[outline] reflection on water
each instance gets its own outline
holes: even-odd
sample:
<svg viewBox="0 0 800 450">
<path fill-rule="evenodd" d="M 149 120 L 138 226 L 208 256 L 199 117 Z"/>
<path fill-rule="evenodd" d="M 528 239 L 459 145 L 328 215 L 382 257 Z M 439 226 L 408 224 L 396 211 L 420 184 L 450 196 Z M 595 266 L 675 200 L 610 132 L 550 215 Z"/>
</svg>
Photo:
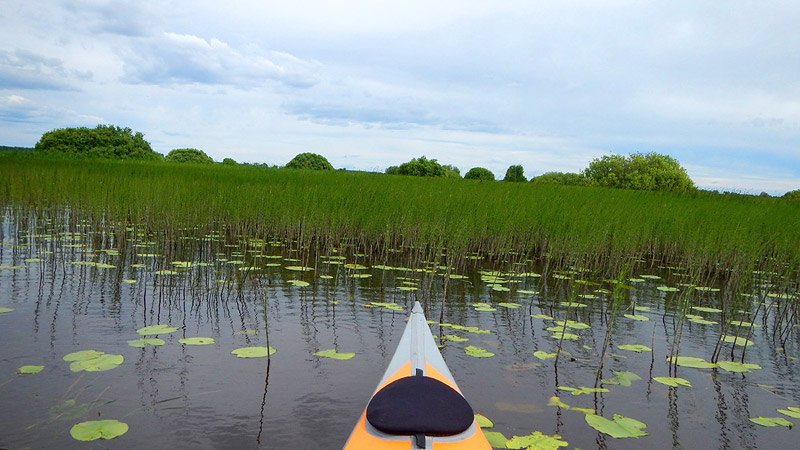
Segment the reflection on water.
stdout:
<svg viewBox="0 0 800 450">
<path fill-rule="evenodd" d="M 427 263 L 407 249 L 381 258 L 364 256 L 345 246 L 330 259 L 291 244 L 247 237 L 195 236 L 191 230 L 168 236 L 131 230 L 106 234 L 68 215 L 47 218 L 5 210 L 0 229 L 0 306 L 14 309 L 0 315 L 0 344 L 0 448 L 64 448 L 76 446 L 68 431 L 74 423 L 101 418 L 122 420 L 130 426 L 127 434 L 99 445 L 108 448 L 341 448 L 393 353 L 413 301 L 422 299 L 435 336 L 456 335 L 468 341 L 441 340 L 443 357 L 475 410 L 489 417 L 506 437 L 532 433 L 559 434 L 575 448 L 793 448 L 792 430 L 763 428 L 747 420 L 751 417 L 779 417 L 776 409 L 800 405 L 800 387 L 796 381 L 800 343 L 793 315 L 798 301 L 796 280 L 760 277 L 734 311 L 695 313 L 713 324 L 681 320 L 680 294 L 688 289 L 685 270 L 643 261 L 632 268 L 620 305 L 603 353 L 615 285 L 576 269 L 547 270 L 540 261 L 472 261 L 453 278 L 442 277 L 443 259 Z M 717 369 L 672 368 L 666 361 L 680 328 L 680 354 L 710 359 L 730 315 L 759 326 L 738 331 L 754 343 L 745 348 L 724 344 L 719 358 L 759 364 L 763 369 L 739 374 Z M 608 418 L 618 413 L 646 423 L 649 437 L 616 440 L 587 426 L 582 411 L 547 405 L 553 395 L 572 408 L 589 408 Z M 71 372 L 63 355 L 87 348 L 125 356 L 121 366 L 105 372 Z M 605 354 L 601 378 L 612 379 L 615 371 L 630 371 L 642 378 L 627 386 L 603 384 L 610 392 L 574 395 L 557 387 L 594 387 L 600 354 Z M 587 324 L 589 328 L 562 330 L 578 337 L 576 341 L 562 340 L 559 360 L 534 358 L 534 351 L 557 352 L 559 343 L 547 329 L 566 319 Z M 159 335 L 165 346 L 128 347 L 140 327 L 157 324 L 179 327 L 179 332 Z M 723 309 L 729 300 L 724 291 L 700 290 L 691 292 L 691 304 Z M 268 345 L 278 349 L 270 358 L 236 359 L 232 349 Z M 357 355 L 343 362 L 312 355 L 330 348 Z M 667 387 L 652 378 L 671 375 L 685 378 L 693 387 Z M 178 338 L 213 337 L 216 343 L 206 346 L 180 345 Z M 464 352 L 469 344 L 496 354 L 489 358 L 473 358 Z M 42 373 L 21 376 L 15 373 L 21 365 L 45 365 Z M 621 344 L 641 344 L 653 350 L 639 353 L 618 349 Z M 396 303 L 404 311 L 396 311 L 370 303 Z M 294 287 L 289 280 L 305 280 L 310 286 Z M 489 311 L 475 310 L 475 303 L 489 303 Z M 287 270 L 286 266 L 311 267 L 308 271 Z M 640 315 L 650 320 L 640 321 L 621 314 Z M 440 266 L 434 273 L 421 269 Z"/>
</svg>

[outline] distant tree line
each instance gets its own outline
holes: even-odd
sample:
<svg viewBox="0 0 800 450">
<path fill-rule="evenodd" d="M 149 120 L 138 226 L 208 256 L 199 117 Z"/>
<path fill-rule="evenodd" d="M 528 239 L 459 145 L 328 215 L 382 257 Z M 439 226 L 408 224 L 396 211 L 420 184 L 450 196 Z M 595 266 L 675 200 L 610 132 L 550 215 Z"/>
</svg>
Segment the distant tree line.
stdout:
<svg viewBox="0 0 800 450">
<path fill-rule="evenodd" d="M 651 152 L 626 155 L 608 155 L 592 160 L 586 169 L 578 173 L 548 172 L 531 178 L 530 182 L 536 184 L 553 184 L 571 186 L 594 186 L 643 190 L 696 191 L 696 187 L 680 163 L 670 156 Z M 45 154 L 59 154 L 72 156 L 128 160 L 163 160 L 176 163 L 213 164 L 214 160 L 201 150 L 194 148 L 180 148 L 172 150 L 165 157 L 153 150 L 142 133 L 111 125 L 98 125 L 94 128 L 81 127 L 57 129 L 44 133 L 34 148 L 0 146 L 0 151 L 34 151 Z M 461 178 L 460 170 L 453 165 L 441 164 L 436 160 L 422 156 L 396 166 L 390 166 L 385 170 L 385 174 L 430 177 Z M 331 171 L 335 169 L 328 160 L 319 154 L 305 152 L 297 155 L 283 167 L 290 169 Z M 495 176 L 491 171 L 483 167 L 473 167 L 464 174 L 463 179 L 484 182 L 495 182 Z M 502 182 L 527 182 L 522 165 L 510 165 L 507 170 Z M 233 166 L 238 165 L 268 167 L 279 167 L 255 163 L 238 163 L 230 158 L 226 158 L 219 164 Z M 800 200 L 800 189 L 785 193 L 783 198 Z"/>
</svg>

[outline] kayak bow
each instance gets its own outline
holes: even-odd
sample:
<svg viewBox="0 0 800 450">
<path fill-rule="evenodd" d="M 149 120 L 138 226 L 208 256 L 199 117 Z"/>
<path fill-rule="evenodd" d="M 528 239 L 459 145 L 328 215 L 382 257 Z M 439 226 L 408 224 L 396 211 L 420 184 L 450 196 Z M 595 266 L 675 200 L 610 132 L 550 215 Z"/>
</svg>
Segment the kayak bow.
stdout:
<svg viewBox="0 0 800 450">
<path fill-rule="evenodd" d="M 415 302 L 406 327 L 395 352 L 378 386 L 345 445 L 344 450 L 418 449 L 451 450 L 491 448 L 475 420 L 473 411 L 462 395 L 437 347 L 419 302 Z"/>
</svg>

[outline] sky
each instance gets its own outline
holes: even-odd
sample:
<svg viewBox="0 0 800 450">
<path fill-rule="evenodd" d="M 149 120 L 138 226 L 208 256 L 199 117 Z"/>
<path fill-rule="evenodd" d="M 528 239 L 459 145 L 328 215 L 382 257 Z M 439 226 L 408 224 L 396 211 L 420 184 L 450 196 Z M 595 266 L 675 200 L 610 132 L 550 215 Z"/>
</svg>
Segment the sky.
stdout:
<svg viewBox="0 0 800 450">
<path fill-rule="evenodd" d="M 603 155 L 657 152 L 677 159 L 700 188 L 777 196 L 800 187 L 800 3 L 795 0 L 724 1 L 572 0 L 336 0 L 248 1 L 190 0 L 0 0 L 0 145 L 32 147 L 44 132 L 59 128 L 111 124 L 142 132 L 155 151 L 164 154 L 175 148 L 199 148 L 215 159 L 283 165 L 301 151 L 322 154 L 337 168 L 378 171 L 423 155 L 466 171 L 473 167 L 487 167 L 501 179 L 509 165 L 523 165 L 527 178 L 551 171 L 578 172 Z"/>
</svg>

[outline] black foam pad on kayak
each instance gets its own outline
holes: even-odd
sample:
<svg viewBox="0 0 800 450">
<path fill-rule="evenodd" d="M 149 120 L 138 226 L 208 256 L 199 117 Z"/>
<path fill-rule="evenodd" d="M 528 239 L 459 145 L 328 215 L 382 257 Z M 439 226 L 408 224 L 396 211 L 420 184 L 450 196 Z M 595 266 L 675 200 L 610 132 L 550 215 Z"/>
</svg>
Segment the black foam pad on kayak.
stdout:
<svg viewBox="0 0 800 450">
<path fill-rule="evenodd" d="M 414 435 L 449 436 L 461 433 L 470 427 L 474 419 L 474 412 L 464 397 L 449 386 L 433 378 L 422 376 L 411 376 L 394 381 L 375 394 L 367 407 L 366 418 L 372 426 L 385 433 L 395 435 Z"/>
</svg>

